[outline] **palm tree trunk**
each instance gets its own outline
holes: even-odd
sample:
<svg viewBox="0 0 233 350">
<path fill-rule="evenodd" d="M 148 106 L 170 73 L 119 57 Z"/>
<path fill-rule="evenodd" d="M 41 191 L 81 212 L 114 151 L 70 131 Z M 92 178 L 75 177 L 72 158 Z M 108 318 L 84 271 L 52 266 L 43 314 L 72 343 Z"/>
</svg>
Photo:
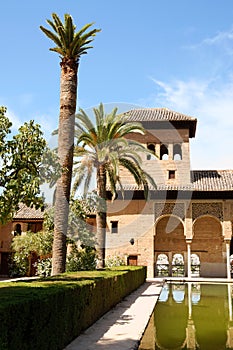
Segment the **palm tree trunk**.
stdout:
<svg viewBox="0 0 233 350">
<path fill-rule="evenodd" d="M 59 122 L 58 145 L 58 155 L 62 170 L 62 174 L 58 181 L 56 187 L 55 204 L 54 235 L 52 263 L 52 275 L 56 275 L 64 272 L 66 263 L 66 239 L 68 223 L 69 205 L 70 193 L 72 176 L 73 158 L 74 136 L 75 115 L 77 95 L 77 77 L 78 65 L 74 59 L 69 59 L 63 58 L 61 64 L 60 91 L 60 109 Z"/>
<path fill-rule="evenodd" d="M 97 170 L 97 190 L 98 200 L 97 215 L 96 219 L 97 233 L 97 251 L 98 261 L 97 268 L 104 268 L 105 266 L 105 257 L 106 235 L 106 173 L 105 169 L 103 165 L 100 165 L 98 169 Z"/>
</svg>

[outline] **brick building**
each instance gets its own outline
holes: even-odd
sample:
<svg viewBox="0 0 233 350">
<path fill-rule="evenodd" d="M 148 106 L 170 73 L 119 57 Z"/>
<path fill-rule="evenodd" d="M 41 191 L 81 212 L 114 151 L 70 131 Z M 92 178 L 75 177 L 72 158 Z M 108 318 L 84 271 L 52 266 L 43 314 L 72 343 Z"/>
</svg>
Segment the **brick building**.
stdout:
<svg viewBox="0 0 233 350">
<path fill-rule="evenodd" d="M 232 238 L 233 204 L 233 170 L 204 170 L 190 171 L 190 138 L 195 138 L 197 119 L 165 108 L 154 108 L 152 109 L 137 109 L 127 112 L 129 122 L 137 121 L 142 123 L 146 131 L 146 135 L 130 135 L 143 144 L 154 153 L 143 158 L 143 168 L 153 176 L 157 185 L 157 190 L 151 190 L 149 202 L 144 200 L 143 191 L 137 188 L 132 178 L 126 171 L 122 169 L 122 182 L 124 186 L 124 200 L 120 192 L 116 201 L 108 203 L 106 256 L 119 256 L 126 260 L 128 264 L 146 265 L 148 269 L 148 278 L 160 275 L 177 276 L 227 277 L 231 276 L 230 264 L 233 251 Z"/>
<path fill-rule="evenodd" d="M 8 259 L 11 252 L 11 248 L 12 238 L 17 235 L 20 235 L 28 231 L 37 232 L 41 230 L 43 225 L 44 213 L 39 209 L 30 208 L 23 204 L 20 204 L 19 209 L 16 213 L 12 221 L 4 225 L 0 225 L 0 275 L 8 275 Z"/>
</svg>

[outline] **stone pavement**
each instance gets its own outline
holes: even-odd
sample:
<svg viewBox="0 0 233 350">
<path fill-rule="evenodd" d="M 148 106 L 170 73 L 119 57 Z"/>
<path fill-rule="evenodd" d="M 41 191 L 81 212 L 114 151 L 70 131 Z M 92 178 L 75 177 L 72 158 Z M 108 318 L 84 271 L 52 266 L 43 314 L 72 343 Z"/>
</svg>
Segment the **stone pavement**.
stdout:
<svg viewBox="0 0 233 350">
<path fill-rule="evenodd" d="M 145 329 L 147 325 L 161 291 L 163 283 L 162 281 L 153 281 L 145 283 L 135 291 L 129 295 L 84 332 L 63 350 L 128 350 L 138 349 L 139 344 Z"/>
</svg>

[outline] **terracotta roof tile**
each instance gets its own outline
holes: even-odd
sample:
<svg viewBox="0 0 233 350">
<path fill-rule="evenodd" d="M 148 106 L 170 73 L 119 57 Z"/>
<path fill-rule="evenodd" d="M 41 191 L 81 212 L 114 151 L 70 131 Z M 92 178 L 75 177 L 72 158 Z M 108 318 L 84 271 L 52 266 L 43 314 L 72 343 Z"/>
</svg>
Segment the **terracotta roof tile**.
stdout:
<svg viewBox="0 0 233 350">
<path fill-rule="evenodd" d="M 42 220 L 44 216 L 44 211 L 41 211 L 43 210 L 28 207 L 24 204 L 20 204 L 19 207 L 19 209 L 16 214 L 15 214 L 13 219 L 15 220 L 24 219 L 38 219 L 36 220 L 40 219 Z"/>
<path fill-rule="evenodd" d="M 199 191 L 233 191 L 233 170 L 200 170 L 196 171 L 191 171 L 191 180 L 194 186 L 194 190 Z"/>
<path fill-rule="evenodd" d="M 191 183 L 186 185 L 161 184 L 157 186 L 157 190 L 160 191 L 212 191 L 216 192 L 221 191 L 233 191 L 233 170 L 197 170 L 195 171 L 191 171 Z M 135 190 L 142 190 L 142 188 L 138 188 L 136 184 L 128 184 L 123 186 L 124 190 L 134 191 Z M 154 188 L 150 187 L 151 191 Z"/>
<path fill-rule="evenodd" d="M 196 122 L 197 120 L 196 118 L 183 114 L 173 111 L 167 108 L 139 108 L 141 109 L 136 109 L 128 110 L 130 111 L 123 113 L 129 116 L 128 121 L 181 121 L 191 121 Z"/>
</svg>

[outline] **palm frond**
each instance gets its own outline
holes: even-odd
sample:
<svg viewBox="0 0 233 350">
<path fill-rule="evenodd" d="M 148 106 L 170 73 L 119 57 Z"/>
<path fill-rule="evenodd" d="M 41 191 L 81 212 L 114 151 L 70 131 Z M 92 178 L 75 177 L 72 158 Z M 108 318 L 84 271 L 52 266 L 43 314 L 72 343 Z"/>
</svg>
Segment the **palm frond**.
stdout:
<svg viewBox="0 0 233 350">
<path fill-rule="evenodd" d="M 68 48 L 69 50 L 69 45 L 66 35 L 65 30 L 63 26 L 61 28 L 61 26 L 57 28 L 58 33 L 60 38 L 60 40 L 63 44 L 63 47 L 64 57 L 67 53 Z"/>
<path fill-rule="evenodd" d="M 57 31 L 59 27 L 63 27 L 63 24 L 59 17 L 56 13 L 52 13 L 52 17 L 54 22 L 55 28 L 56 26 L 56 31 Z"/>
<path fill-rule="evenodd" d="M 95 128 L 95 127 L 91 120 L 82 108 L 80 108 L 78 113 L 76 115 L 76 119 L 80 122 L 81 122 L 83 126 L 87 131 L 94 130 Z"/>
<path fill-rule="evenodd" d="M 129 134 L 130 133 L 139 133 L 143 135 L 145 134 L 145 131 L 143 127 L 140 123 L 125 123 L 120 126 L 118 131 L 120 136 L 122 137 Z"/>
<path fill-rule="evenodd" d="M 81 37 L 77 35 L 74 35 L 74 38 L 71 46 L 70 49 L 73 56 L 80 56 L 84 51 L 90 49 L 88 48 L 92 48 L 92 46 L 85 46 L 88 44 L 93 41 L 96 34 L 96 33 L 100 31 L 101 30 L 95 29 L 86 34 L 85 36 Z M 89 38 L 88 40 L 86 39 Z"/>
<path fill-rule="evenodd" d="M 113 197 L 113 199 L 115 199 L 117 191 L 116 192 L 116 188 L 117 180 L 115 174 L 112 168 L 108 166 L 107 165 L 106 170 L 108 182 L 110 185 L 110 190 Z"/>
<path fill-rule="evenodd" d="M 93 173 L 92 173 L 91 169 L 88 169 L 86 174 L 84 183 L 84 187 L 83 192 L 85 198 L 87 194 L 90 187 L 90 183 L 92 178 Z"/>
<path fill-rule="evenodd" d="M 55 25 L 52 21 L 48 19 L 46 20 L 49 25 L 51 26 L 55 33 L 57 30 Z"/>
<path fill-rule="evenodd" d="M 125 158 L 121 158 L 120 161 L 120 165 L 121 165 L 129 171 L 133 176 L 136 183 L 139 187 L 141 184 L 141 172 L 139 168 L 135 163 L 130 160 Z"/>
<path fill-rule="evenodd" d="M 72 18 L 71 16 L 66 14 L 65 17 L 65 31 L 67 39 L 67 42 L 71 45 L 72 41 L 73 43 L 74 36 L 75 26 L 73 24 Z"/>
<path fill-rule="evenodd" d="M 82 36 L 84 32 L 86 32 L 88 28 L 90 28 L 93 24 L 94 26 L 94 22 L 90 23 L 88 23 L 83 26 L 75 35 L 75 37 L 80 37 Z"/>
<path fill-rule="evenodd" d="M 47 29 L 42 26 L 40 26 L 40 28 L 48 38 L 49 38 L 60 48 L 62 48 L 62 44 L 60 40 L 57 35 L 53 33 Z"/>
</svg>

